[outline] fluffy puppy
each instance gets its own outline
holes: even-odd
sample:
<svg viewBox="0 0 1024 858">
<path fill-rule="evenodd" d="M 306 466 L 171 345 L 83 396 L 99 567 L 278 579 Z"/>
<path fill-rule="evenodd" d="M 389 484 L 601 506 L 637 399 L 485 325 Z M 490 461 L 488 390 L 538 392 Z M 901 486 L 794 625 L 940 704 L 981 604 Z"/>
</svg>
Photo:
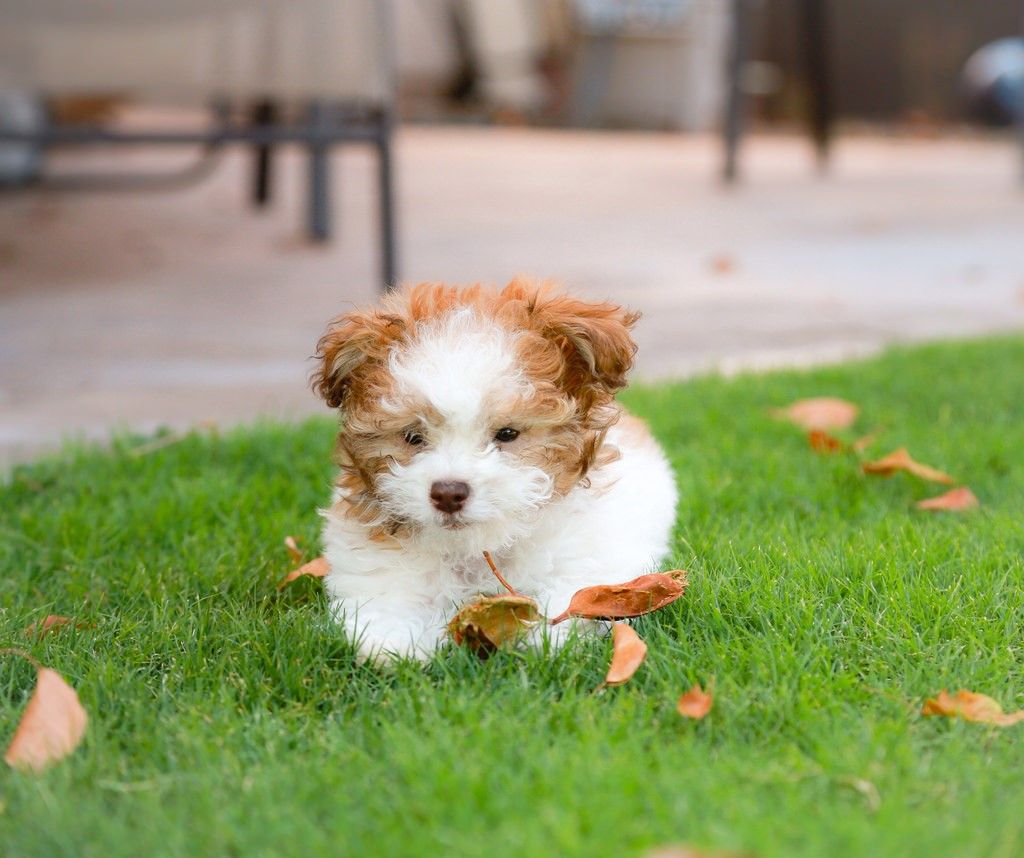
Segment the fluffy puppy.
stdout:
<svg viewBox="0 0 1024 858">
<path fill-rule="evenodd" d="M 516 279 L 503 289 L 421 284 L 388 295 L 380 308 L 347 314 L 334 321 L 318 345 L 314 388 L 341 416 L 336 455 L 340 469 L 331 506 L 324 511 L 323 545 L 330 570 L 326 580 L 333 615 L 344 624 L 363 658 L 430 657 L 444 641 L 447 620 L 468 600 L 500 589 L 481 555 L 487 549 L 513 587 L 537 600 L 547 615 L 558 614 L 581 587 L 624 581 L 655 569 L 668 550 L 676 503 L 675 479 L 662 452 L 641 421 L 625 413 L 613 397 L 625 384 L 636 348 L 629 331 L 639 315 L 611 304 L 584 302 L 547 287 Z M 550 632 L 557 646 L 570 623 L 564 623 Z"/>
</svg>

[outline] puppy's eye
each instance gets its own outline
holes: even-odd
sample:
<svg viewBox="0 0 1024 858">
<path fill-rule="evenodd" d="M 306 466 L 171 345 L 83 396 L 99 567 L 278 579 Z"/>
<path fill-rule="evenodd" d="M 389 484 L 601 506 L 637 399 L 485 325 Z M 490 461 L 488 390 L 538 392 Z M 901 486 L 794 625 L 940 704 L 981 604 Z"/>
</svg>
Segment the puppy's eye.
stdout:
<svg viewBox="0 0 1024 858">
<path fill-rule="evenodd" d="M 494 440 L 499 443 L 507 443 L 515 440 L 519 436 L 520 432 L 517 430 L 510 427 L 503 427 L 497 431 L 494 437 Z"/>
<path fill-rule="evenodd" d="M 414 431 L 407 431 L 404 436 L 404 439 L 406 443 L 412 446 L 419 446 L 425 443 L 425 439 L 423 435 Z"/>
</svg>

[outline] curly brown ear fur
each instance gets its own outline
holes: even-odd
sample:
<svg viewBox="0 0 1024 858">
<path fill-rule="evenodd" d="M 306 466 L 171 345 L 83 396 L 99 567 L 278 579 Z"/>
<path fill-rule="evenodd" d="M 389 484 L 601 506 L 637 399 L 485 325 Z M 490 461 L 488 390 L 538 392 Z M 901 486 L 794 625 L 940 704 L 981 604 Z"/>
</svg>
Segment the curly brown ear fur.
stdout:
<svg viewBox="0 0 1024 858">
<path fill-rule="evenodd" d="M 626 375 L 632 366 L 637 347 L 629 331 L 641 315 L 608 302 L 586 302 L 567 295 L 545 295 L 543 291 L 537 294 L 530 310 L 531 324 L 537 332 L 558 346 L 563 358 L 558 384 L 586 407 L 607 400 L 626 385 Z"/>
<path fill-rule="evenodd" d="M 311 378 L 311 384 L 315 392 L 323 398 L 330 407 L 336 408 L 354 397 L 367 397 L 375 395 L 373 370 L 385 367 L 390 346 L 406 333 L 406 324 L 400 316 L 378 311 L 350 313 L 335 320 L 319 341 L 315 357 L 319 363 Z"/>
</svg>

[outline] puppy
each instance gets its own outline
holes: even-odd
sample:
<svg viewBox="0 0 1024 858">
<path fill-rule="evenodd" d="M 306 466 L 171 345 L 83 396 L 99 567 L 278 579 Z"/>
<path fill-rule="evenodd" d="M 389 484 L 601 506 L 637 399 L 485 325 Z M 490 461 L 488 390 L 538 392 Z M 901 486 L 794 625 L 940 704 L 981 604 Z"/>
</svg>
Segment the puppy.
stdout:
<svg viewBox="0 0 1024 858">
<path fill-rule="evenodd" d="M 336 455 L 340 471 L 323 530 L 324 555 L 331 569 L 325 580 L 333 615 L 344 625 L 363 658 L 377 660 L 398 657 L 429 658 L 445 640 L 447 622 L 459 607 L 483 593 L 503 592 L 483 559 L 486 549 L 515 590 L 534 598 L 550 617 L 564 610 L 574 592 L 586 586 L 622 582 L 655 569 L 668 550 L 677 497 L 673 475 L 664 455 L 642 421 L 627 414 L 613 399 L 626 382 L 636 348 L 629 332 L 639 315 L 608 303 L 589 303 L 519 279 L 502 289 L 421 284 L 390 294 L 379 309 L 350 313 L 335 320 L 318 344 L 314 388 L 341 416 Z M 533 636 L 537 643 L 549 634 L 557 647 L 572 624 L 565 623 Z"/>
</svg>

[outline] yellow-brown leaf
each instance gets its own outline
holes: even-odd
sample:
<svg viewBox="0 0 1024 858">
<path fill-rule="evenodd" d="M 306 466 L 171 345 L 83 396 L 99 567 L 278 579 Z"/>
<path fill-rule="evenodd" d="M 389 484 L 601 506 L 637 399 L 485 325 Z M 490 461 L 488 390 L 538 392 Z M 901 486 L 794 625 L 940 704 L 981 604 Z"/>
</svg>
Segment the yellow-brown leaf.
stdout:
<svg viewBox="0 0 1024 858">
<path fill-rule="evenodd" d="M 68 755 L 78 746 L 86 729 L 88 717 L 75 692 L 56 671 L 40 666 L 37 670 L 37 684 L 4 757 L 10 767 L 25 770 L 39 771 Z"/>
<path fill-rule="evenodd" d="M 284 538 L 284 545 L 292 562 L 297 564 L 301 564 L 305 553 L 298 545 L 298 540 L 293 536 L 289 535 Z"/>
<path fill-rule="evenodd" d="M 859 408 L 854 404 L 839 398 L 829 397 L 818 397 L 799 400 L 783 408 L 773 409 L 770 413 L 777 418 L 787 420 L 807 430 L 825 430 L 846 429 L 854 423 L 859 413 Z"/>
<path fill-rule="evenodd" d="M 815 429 L 808 432 L 808 440 L 809 444 L 814 451 L 820 453 L 831 453 L 840 452 L 845 448 L 842 442 L 824 430 Z"/>
<path fill-rule="evenodd" d="M 1024 721 L 1024 710 L 1008 715 L 1002 711 L 1002 706 L 986 694 L 977 694 L 964 688 L 952 695 L 943 688 L 937 696 L 927 699 L 921 711 L 921 715 L 940 715 L 949 718 L 962 718 L 966 721 L 973 721 L 982 724 L 994 724 L 1000 727 L 1006 727 Z"/>
<path fill-rule="evenodd" d="M 574 594 L 567 609 L 561 614 L 551 620 L 551 624 L 556 624 L 572 617 L 595 619 L 620 619 L 639 616 L 659 609 L 673 602 L 683 595 L 688 583 L 686 570 L 673 570 L 669 572 L 648 574 L 621 584 L 595 586 L 582 589 Z"/>
<path fill-rule="evenodd" d="M 704 718 L 710 711 L 713 705 L 713 696 L 710 692 L 705 692 L 698 683 L 682 695 L 677 702 L 677 712 L 684 717 L 698 720 Z"/>
<path fill-rule="evenodd" d="M 612 630 L 613 652 L 611 662 L 604 683 L 608 686 L 617 686 L 625 683 L 633 676 L 645 659 L 647 652 L 647 647 L 645 643 L 629 625 L 624 623 L 614 623 Z"/>
<path fill-rule="evenodd" d="M 1009 714 L 1004 713 L 1000 704 L 991 697 L 961 689 L 954 695 L 950 695 L 944 688 L 936 698 L 926 699 L 922 709 L 922 715 L 933 716 L 959 717 L 967 721 L 992 724 L 1004 727 L 1024 721 L 1024 710 Z"/>
<path fill-rule="evenodd" d="M 32 637 L 41 637 L 50 632 L 75 623 L 70 617 L 55 615 L 48 615 L 40 621 L 32 623 L 24 629 L 24 635 Z M 82 624 L 74 624 L 80 628 Z"/>
<path fill-rule="evenodd" d="M 881 459 L 866 463 L 862 466 L 865 473 L 888 477 L 899 471 L 904 471 L 925 480 L 947 484 L 951 484 L 956 481 L 947 474 L 931 467 L 917 462 L 912 458 L 906 448 L 899 448 Z"/>
<path fill-rule="evenodd" d="M 919 501 L 915 505 L 918 509 L 936 511 L 962 511 L 979 507 L 979 501 L 972 491 L 965 485 L 951 490 L 939 496 Z"/>
<path fill-rule="evenodd" d="M 319 557 L 290 572 L 277 586 L 280 590 L 295 580 L 303 576 L 320 577 L 326 576 L 330 570 L 330 566 L 324 557 Z"/>
<path fill-rule="evenodd" d="M 541 617 L 537 604 L 533 599 L 520 595 L 505 594 L 482 598 L 463 607 L 448 624 L 448 631 L 457 645 L 465 645 L 479 656 L 485 658 L 502 645 L 513 642 L 518 639 L 535 623 L 539 621 Z"/>
</svg>

